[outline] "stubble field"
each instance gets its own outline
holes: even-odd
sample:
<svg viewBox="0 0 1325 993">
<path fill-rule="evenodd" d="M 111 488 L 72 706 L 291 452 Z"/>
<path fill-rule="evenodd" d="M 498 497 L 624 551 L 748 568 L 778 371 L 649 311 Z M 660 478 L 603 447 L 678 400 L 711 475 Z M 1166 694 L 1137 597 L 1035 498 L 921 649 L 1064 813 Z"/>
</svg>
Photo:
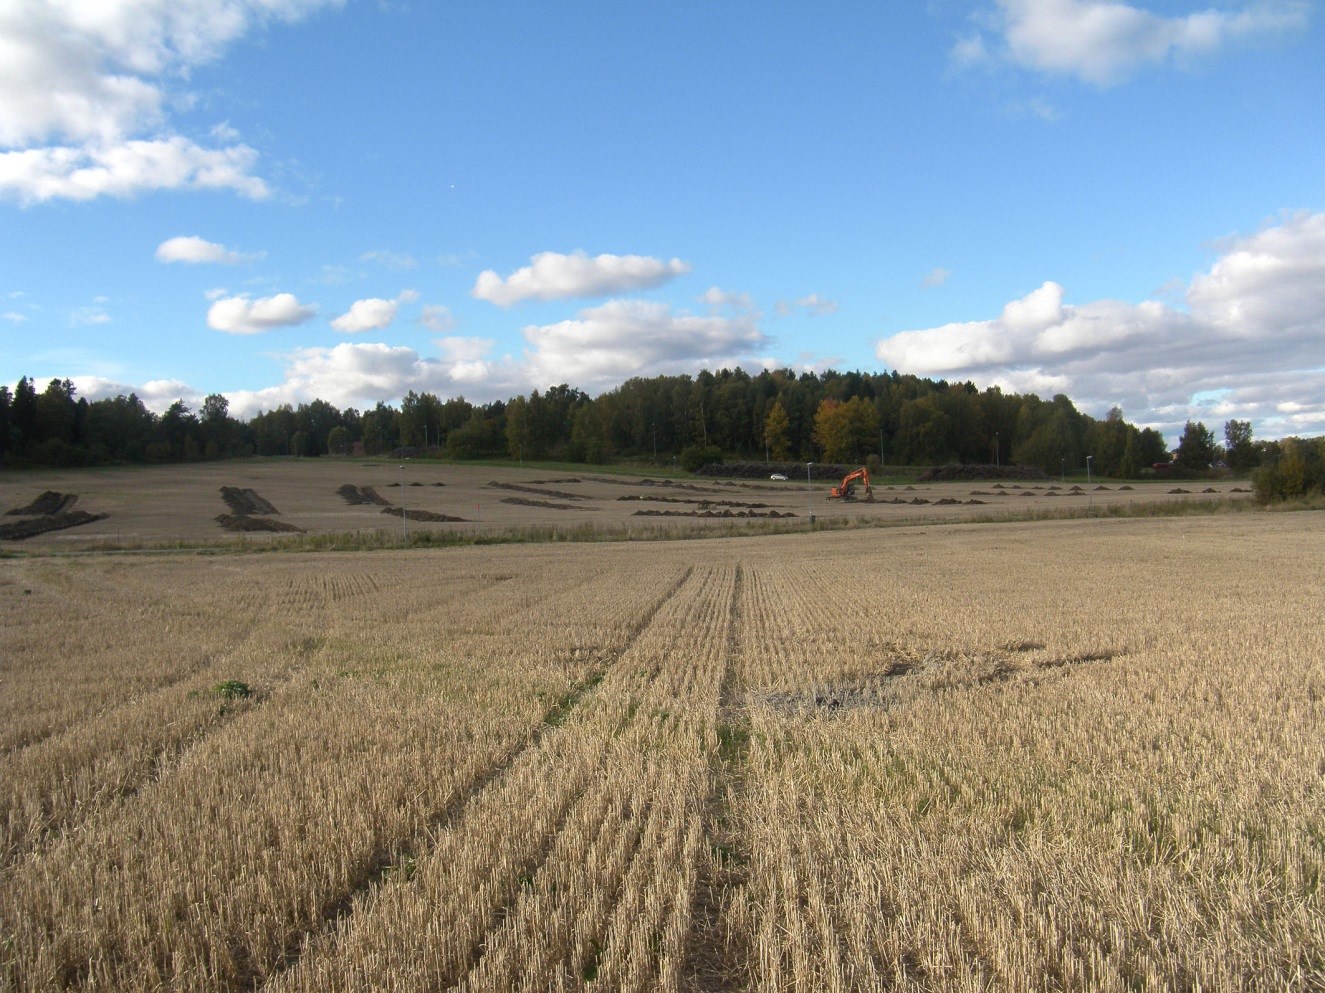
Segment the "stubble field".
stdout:
<svg viewBox="0 0 1325 993">
<path fill-rule="evenodd" d="M 4 527 L 50 517 L 12 511 L 59 509 L 77 515 L 72 526 L 23 539 L 27 548 L 133 547 L 168 542 L 208 543 L 261 542 L 290 531 L 317 535 L 389 532 L 407 531 L 469 536 L 533 528 L 665 534 L 808 526 L 808 515 L 858 524 L 961 520 L 1085 511 L 1088 507 L 1159 506 L 1206 500 L 1249 501 L 1248 483 L 1084 481 L 899 483 L 875 486 L 875 503 L 828 501 L 829 481 L 725 481 L 699 477 L 670 477 L 440 463 L 427 460 L 402 464 L 372 460 L 323 458 L 294 460 L 255 459 L 171 466 L 62 470 L 0 474 L 0 550 L 6 546 Z M 49 507 L 32 506 L 45 495 Z"/>
<path fill-rule="evenodd" d="M 0 988 L 16 990 L 1195 990 L 1325 989 L 1325 920 L 1319 895 L 1325 849 L 1325 634 L 1319 620 L 1325 553 L 1318 513 L 965 525 L 638 544 L 521 545 L 327 554 L 77 556 L 0 558 Z"/>
</svg>

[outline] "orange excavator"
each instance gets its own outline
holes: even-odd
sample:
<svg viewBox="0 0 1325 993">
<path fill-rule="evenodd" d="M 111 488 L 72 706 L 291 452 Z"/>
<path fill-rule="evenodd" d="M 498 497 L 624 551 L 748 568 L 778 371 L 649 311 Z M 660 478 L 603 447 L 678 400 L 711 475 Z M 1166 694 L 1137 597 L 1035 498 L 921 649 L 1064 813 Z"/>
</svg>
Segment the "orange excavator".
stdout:
<svg viewBox="0 0 1325 993">
<path fill-rule="evenodd" d="M 828 499 L 840 499 L 846 501 L 857 499 L 854 493 L 855 486 L 858 481 L 863 487 L 863 497 L 858 498 L 866 502 L 874 502 L 873 493 L 867 468 L 862 467 L 850 473 L 844 477 L 841 484 L 832 488 Z"/>
</svg>

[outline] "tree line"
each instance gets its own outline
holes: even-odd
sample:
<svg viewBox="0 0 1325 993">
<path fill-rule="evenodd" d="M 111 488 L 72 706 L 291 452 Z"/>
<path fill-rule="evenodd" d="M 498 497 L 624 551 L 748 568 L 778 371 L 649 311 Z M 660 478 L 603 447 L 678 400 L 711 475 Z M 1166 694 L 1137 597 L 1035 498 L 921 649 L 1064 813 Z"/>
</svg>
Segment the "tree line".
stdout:
<svg viewBox="0 0 1325 993">
<path fill-rule="evenodd" d="M 230 415 L 226 397 L 212 393 L 195 412 L 179 400 L 158 416 L 134 394 L 92 401 L 79 396 L 70 380 L 52 379 L 41 392 L 24 376 L 13 391 L 0 385 L 0 464 L 69 466 L 123 462 L 179 462 L 251 455 L 292 456 L 416 454 L 465 459 L 492 457 L 597 463 L 626 458 L 664 464 L 718 458 L 898 465 L 1014 463 L 1037 466 L 1052 475 L 1083 471 L 1089 455 L 1093 471 L 1104 476 L 1135 477 L 1156 464 L 1174 462 L 1178 471 L 1200 472 L 1221 460 L 1237 472 L 1278 464 L 1290 452 L 1310 479 L 1321 461 L 1320 443 L 1254 441 L 1249 421 L 1227 421 L 1222 445 L 1202 422 L 1188 422 L 1175 456 L 1157 430 L 1133 426 L 1116 407 L 1100 420 L 1082 412 L 1062 393 L 1051 398 L 892 373 L 725 370 L 631 379 L 596 398 L 566 384 L 487 404 L 411 391 L 398 407 L 380 403 L 368 410 L 340 409 L 323 400 L 279 406 L 243 422 Z"/>
</svg>

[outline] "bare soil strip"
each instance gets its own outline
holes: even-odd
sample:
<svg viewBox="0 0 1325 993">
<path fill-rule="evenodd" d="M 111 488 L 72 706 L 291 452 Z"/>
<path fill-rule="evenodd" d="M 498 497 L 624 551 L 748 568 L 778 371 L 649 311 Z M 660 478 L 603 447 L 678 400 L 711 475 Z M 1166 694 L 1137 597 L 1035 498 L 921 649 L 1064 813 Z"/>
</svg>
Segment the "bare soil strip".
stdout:
<svg viewBox="0 0 1325 993">
<path fill-rule="evenodd" d="M 95 514 L 80 510 L 27 519 L 8 524 L 0 525 L 0 539 L 15 541 L 28 539 L 46 533 L 80 526 L 107 518 L 109 515 L 105 513 Z"/>
<path fill-rule="evenodd" d="M 55 515 L 70 510 L 78 498 L 77 494 L 65 494 L 49 490 L 44 492 L 27 506 L 13 509 L 6 512 L 6 516 L 19 516 L 23 517 L 36 516 Z"/>
<path fill-rule="evenodd" d="M 418 509 L 405 509 L 389 506 L 383 508 L 381 513 L 396 517 L 404 517 L 413 521 L 437 523 L 462 523 L 468 520 L 464 518 Z"/>
<path fill-rule="evenodd" d="M 216 516 L 215 520 L 227 531 L 238 532 L 279 532 L 304 533 L 304 529 L 288 522 L 273 520 L 271 518 L 244 514 L 222 514 Z"/>
<path fill-rule="evenodd" d="M 492 481 L 487 484 L 489 487 L 532 494 L 539 496 L 565 500 L 586 500 L 590 498 L 581 494 L 577 494 L 564 491 L 548 489 L 541 487 L 497 481 Z"/>
<path fill-rule="evenodd" d="M 582 511 L 594 509 L 576 505 L 519 497 L 503 497 L 500 502 L 507 504 L 557 510 Z"/>
<path fill-rule="evenodd" d="M 250 488 L 241 488 L 223 485 L 220 489 L 223 498 L 235 515 L 279 515 L 279 511 L 270 503 Z"/>
<path fill-rule="evenodd" d="M 695 505 L 701 508 L 716 507 L 724 507 L 754 509 L 767 509 L 769 504 L 763 503 L 697 498 L 684 498 L 649 495 L 623 495 L 616 497 L 617 501 L 642 501 L 674 504 Z"/>
<path fill-rule="evenodd" d="M 793 518 L 799 516 L 794 512 L 743 510 L 737 511 L 727 508 L 719 511 L 711 510 L 675 510 L 643 509 L 635 511 L 632 516 L 655 517 L 709 518 L 766 518 L 770 519 Z"/>
<path fill-rule="evenodd" d="M 374 486 L 358 486 L 346 483 L 337 489 L 337 493 L 350 505 L 369 505 L 390 506 L 390 502 L 380 495 Z"/>
<path fill-rule="evenodd" d="M 550 707 L 525 740 L 504 755 L 465 790 L 430 817 L 424 830 L 410 838 L 393 843 L 384 838 L 379 845 L 381 853 L 349 890 L 321 910 L 316 926 L 290 936 L 284 959 L 264 975 L 257 972 L 232 986 L 236 991 L 271 984 L 297 966 L 305 953 L 317 939 L 334 939 L 338 929 L 380 886 L 424 856 L 438 834 L 462 825 L 467 813 L 488 794 L 498 795 L 504 779 L 521 759 L 547 746 L 550 739 L 565 725 L 578 706 L 584 701 L 642 637 L 663 607 L 681 591 L 695 570 L 689 566 L 633 624 L 621 646 L 603 657 L 593 670 Z M 490 909 L 490 918 L 498 924 L 509 915 L 520 894 L 519 878 L 531 878 L 538 865 L 526 865 L 500 894 L 492 894 L 501 901 Z M 565 802 L 548 837 L 554 838 L 589 784 L 587 780 L 565 794 Z M 456 977 L 476 968 L 486 951 L 487 929 L 483 931 Z"/>
</svg>

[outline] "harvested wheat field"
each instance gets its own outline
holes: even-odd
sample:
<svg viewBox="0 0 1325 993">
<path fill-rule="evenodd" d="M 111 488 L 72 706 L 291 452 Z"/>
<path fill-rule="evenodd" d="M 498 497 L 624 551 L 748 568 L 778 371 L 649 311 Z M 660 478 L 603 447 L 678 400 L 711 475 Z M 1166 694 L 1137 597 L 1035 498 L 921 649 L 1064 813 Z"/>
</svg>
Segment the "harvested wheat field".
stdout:
<svg viewBox="0 0 1325 993">
<path fill-rule="evenodd" d="M 25 556 L 0 559 L 0 873 L 0 988 L 8 990 L 1104 990 L 1325 989 L 1325 628 L 1320 623 L 1325 537 L 1317 512 L 919 527 L 639 544 L 513 545 L 326 554 Z M 277 486 L 240 480 L 300 525 L 297 500 Z"/>
<path fill-rule="evenodd" d="M 406 464 L 361 459 L 297 459 L 254 459 L 174 465 L 0 473 L 0 510 L 35 507 L 45 497 L 76 499 L 80 513 L 42 517 L 35 528 L 21 523 L 14 536 L 30 548 L 134 547 L 166 542 L 260 542 L 298 531 L 312 536 L 401 531 L 402 507 L 410 529 L 442 535 L 475 535 L 530 528 L 594 529 L 621 532 L 679 534 L 738 528 L 808 526 L 808 517 L 854 524 L 938 521 L 1083 512 L 1090 508 L 1161 508 L 1196 502 L 1247 503 L 1246 486 L 1229 480 L 1210 487 L 1154 481 L 1133 484 L 1065 482 L 953 482 L 877 485 L 873 503 L 828 500 L 828 481 L 719 480 L 710 478 L 576 472 L 422 461 Z"/>
</svg>

